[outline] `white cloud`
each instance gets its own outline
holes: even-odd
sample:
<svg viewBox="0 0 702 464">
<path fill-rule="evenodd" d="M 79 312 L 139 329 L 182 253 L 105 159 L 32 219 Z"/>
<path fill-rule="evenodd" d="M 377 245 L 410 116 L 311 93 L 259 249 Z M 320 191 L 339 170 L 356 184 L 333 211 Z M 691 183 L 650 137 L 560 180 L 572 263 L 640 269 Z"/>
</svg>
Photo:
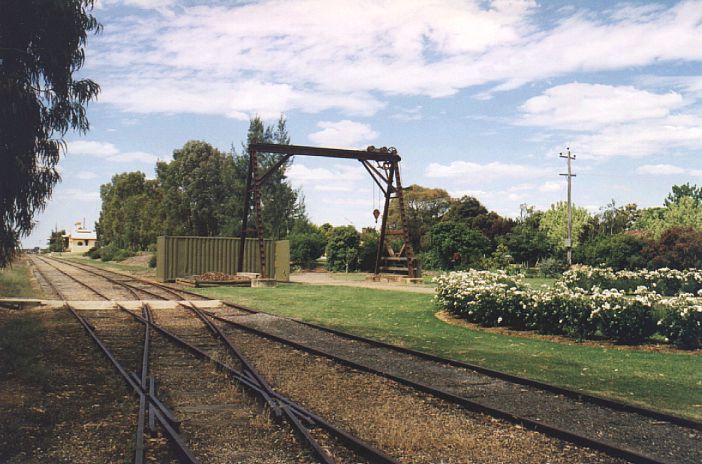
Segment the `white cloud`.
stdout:
<svg viewBox="0 0 702 464">
<path fill-rule="evenodd" d="M 55 199 L 72 201 L 91 202 L 96 202 L 100 201 L 100 195 L 98 191 L 86 191 L 81 189 L 75 188 L 61 188 L 55 193 L 54 197 Z"/>
<path fill-rule="evenodd" d="M 436 178 L 459 178 L 462 180 L 480 180 L 489 181 L 502 178 L 517 179 L 530 179 L 536 177 L 542 177 L 554 174 L 552 170 L 540 167 L 530 166 L 513 163 L 509 163 L 493 162 L 484 164 L 462 161 L 454 161 L 447 165 L 438 163 L 430 163 L 427 168 L 425 173 L 427 177 Z"/>
<path fill-rule="evenodd" d="M 371 141 L 377 138 L 378 133 L 372 129 L 369 124 L 360 123 L 348 120 L 342 120 L 336 122 L 322 121 L 316 125 L 322 130 L 309 134 L 309 139 L 315 143 L 324 146 L 351 148 L 358 148 L 362 145 L 366 146 Z"/>
<path fill-rule="evenodd" d="M 383 107 L 385 97 L 397 95 L 449 96 L 465 88 L 488 84 L 496 91 L 512 89 L 525 84 L 570 73 L 615 70 L 666 62 L 702 60 L 702 9 L 697 1 L 685 1 L 668 8 L 633 8 L 625 6 L 599 12 L 577 10 L 541 27 L 536 1 L 494 2 L 438 0 L 429 1 L 389 0 L 376 1 L 266 0 L 255 3 L 174 8 L 170 16 L 117 19 L 95 41 L 86 64 L 102 75 L 103 92 L 100 99 L 129 112 L 195 112 L 244 118 L 253 113 L 274 116 L 293 109 L 314 113 L 332 108 L 354 115 L 371 115 Z M 170 2 L 130 0 L 144 5 Z"/>
<path fill-rule="evenodd" d="M 564 188 L 564 182 L 548 181 L 541 184 L 537 189 L 541 192 L 555 192 L 562 191 Z"/>
<path fill-rule="evenodd" d="M 635 173 L 642 175 L 670 175 L 683 174 L 687 171 L 680 167 L 674 165 L 666 164 L 656 164 L 654 165 L 643 165 L 637 168 Z"/>
<path fill-rule="evenodd" d="M 304 165 L 296 163 L 290 166 L 286 172 L 288 178 L 295 182 L 302 183 L 312 181 L 326 181 L 334 179 L 334 175 L 330 170 L 323 168 L 310 168 Z"/>
<path fill-rule="evenodd" d="M 91 171 L 80 171 L 75 174 L 71 177 L 82 180 L 87 180 L 94 179 L 98 177 L 97 174 Z"/>
<path fill-rule="evenodd" d="M 357 163 L 353 165 L 335 165 L 332 170 L 325 168 L 311 168 L 301 164 L 295 163 L 285 172 L 287 176 L 296 187 L 310 188 L 317 191 L 337 191 L 341 192 L 358 191 L 359 187 L 359 183 L 366 175 L 364 169 Z"/>
<path fill-rule="evenodd" d="M 575 154 L 583 158 L 602 158 L 618 156 L 641 157 L 657 154 L 664 155 L 679 149 L 702 149 L 702 118 L 688 99 L 676 92 L 656 93 L 628 86 L 571 83 L 550 88 L 538 96 L 528 99 L 520 108 L 522 115 L 514 122 L 519 125 L 527 125 L 571 132 L 564 144 L 570 146 Z M 559 151 L 558 147 L 553 147 L 551 151 Z"/>
<path fill-rule="evenodd" d="M 418 105 L 412 108 L 402 108 L 395 114 L 390 117 L 401 121 L 417 121 L 422 119 L 422 105 Z"/>
<path fill-rule="evenodd" d="M 112 162 L 124 163 L 131 162 L 135 162 L 151 164 L 155 163 L 160 158 L 155 155 L 145 152 L 140 151 L 122 152 L 112 143 L 95 141 L 88 141 L 78 140 L 80 141 L 68 142 L 67 155 L 72 155 L 87 156 L 99 158 Z"/>
<path fill-rule="evenodd" d="M 673 110 L 679 108 L 684 104 L 682 95 L 675 92 L 658 94 L 628 86 L 615 86 L 595 84 L 571 83 L 550 88 L 540 95 L 529 99 L 519 108 L 523 114 L 519 124 L 580 131 L 595 129 L 621 123 L 651 119 L 659 119 L 669 116 Z"/>
<path fill-rule="evenodd" d="M 105 142 L 89 141 L 81 141 L 69 142 L 67 151 L 69 155 L 85 155 L 103 158 L 108 158 L 119 154 L 119 150 L 113 144 Z"/>
<path fill-rule="evenodd" d="M 631 157 L 643 157 L 653 155 L 669 155 L 678 150 L 702 150 L 702 117 L 682 114 L 669 116 L 661 119 L 627 124 L 614 125 L 589 134 L 574 137 L 568 143 L 572 150 L 583 158 L 602 158 L 618 156 Z"/>
<path fill-rule="evenodd" d="M 99 8 L 121 5 L 131 6 L 143 9 L 152 9 L 161 10 L 169 8 L 176 4 L 177 0 L 96 0 L 96 7 Z"/>
</svg>

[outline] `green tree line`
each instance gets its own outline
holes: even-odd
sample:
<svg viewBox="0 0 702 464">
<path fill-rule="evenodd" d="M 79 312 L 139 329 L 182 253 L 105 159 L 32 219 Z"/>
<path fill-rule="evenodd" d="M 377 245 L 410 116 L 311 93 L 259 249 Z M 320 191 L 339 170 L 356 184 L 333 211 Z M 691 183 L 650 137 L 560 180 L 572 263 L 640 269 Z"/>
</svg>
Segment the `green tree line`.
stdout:
<svg viewBox="0 0 702 464">
<path fill-rule="evenodd" d="M 470 196 L 452 198 L 445 190 L 412 185 L 404 193 L 410 241 L 424 269 L 503 268 L 513 264 L 528 267 L 538 266 L 544 274 L 555 274 L 565 269 L 565 243 L 567 224 L 567 204 L 559 201 L 544 212 L 523 204 L 518 219 L 507 218 L 487 209 L 478 199 Z M 575 262 L 594 266 L 605 265 L 619 270 L 626 269 L 667 267 L 681 269 L 702 266 L 702 188 L 692 185 L 675 185 L 660 207 L 640 209 L 634 203 L 618 207 L 614 199 L 596 214 L 591 214 L 584 208 L 573 205 L 573 242 Z M 352 226 L 334 227 L 324 226 L 296 232 L 291 238 L 294 260 L 304 267 L 310 265 L 325 252 L 327 259 L 327 267 L 332 270 L 373 270 L 378 236 L 374 229 L 355 230 Z M 393 200 L 389 213 L 389 228 L 400 228 L 399 205 Z M 398 250 L 401 243 L 394 243 Z"/>
<path fill-rule="evenodd" d="M 203 141 L 189 141 L 181 148 L 174 150 L 172 160 L 157 162 L 155 179 L 147 179 L 143 172 L 127 172 L 114 175 L 109 183 L 102 185 L 100 191 L 102 202 L 101 213 L 96 227 L 100 245 L 136 251 L 147 249 L 155 244 L 158 235 L 230 236 L 239 235 L 248 165 L 248 145 L 252 143 L 290 144 L 285 119 L 281 117 L 275 126 L 266 126 L 259 117 L 251 119 L 246 141 L 238 152 L 232 145 L 231 152 L 224 152 Z M 262 209 L 266 236 L 279 239 L 285 238 L 296 222 L 305 220 L 304 202 L 300 193 L 291 187 L 285 175 L 289 162 L 268 178 L 262 189 Z M 265 169 L 278 161 L 280 155 L 262 154 L 259 158 L 260 170 Z"/>
</svg>

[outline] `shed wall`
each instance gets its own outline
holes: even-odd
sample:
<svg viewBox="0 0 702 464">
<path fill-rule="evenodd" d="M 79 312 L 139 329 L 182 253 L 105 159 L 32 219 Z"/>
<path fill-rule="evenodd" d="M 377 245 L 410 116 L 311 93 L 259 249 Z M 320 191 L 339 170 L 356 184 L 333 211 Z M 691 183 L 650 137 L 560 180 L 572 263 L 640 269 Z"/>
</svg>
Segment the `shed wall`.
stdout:
<svg viewBox="0 0 702 464">
<path fill-rule="evenodd" d="M 162 281 L 171 281 L 177 278 L 210 272 L 220 272 L 230 274 L 236 273 L 239 256 L 239 238 L 221 237 L 161 236 L 157 240 L 157 278 Z M 265 240 L 266 268 L 266 274 L 277 279 L 279 273 L 282 280 L 288 280 L 289 270 L 289 251 L 287 260 L 288 268 L 280 267 L 281 260 L 276 267 L 276 240 Z M 243 272 L 251 272 L 260 273 L 260 267 L 258 253 L 258 239 L 246 239 L 243 261 Z M 277 246 L 282 250 L 286 247 Z"/>
</svg>

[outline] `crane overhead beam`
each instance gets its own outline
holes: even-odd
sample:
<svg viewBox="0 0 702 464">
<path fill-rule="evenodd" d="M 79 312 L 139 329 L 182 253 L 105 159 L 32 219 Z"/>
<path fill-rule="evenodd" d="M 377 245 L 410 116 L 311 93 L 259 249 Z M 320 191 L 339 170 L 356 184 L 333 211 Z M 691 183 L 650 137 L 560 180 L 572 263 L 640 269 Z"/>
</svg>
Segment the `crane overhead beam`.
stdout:
<svg viewBox="0 0 702 464">
<path fill-rule="evenodd" d="M 261 153 L 274 153 L 287 155 L 327 157 L 333 158 L 354 159 L 361 161 L 393 161 L 398 162 L 402 159 L 393 148 L 388 149 L 384 148 L 377 149 L 370 147 L 366 150 L 357 150 L 291 145 L 287 145 L 260 143 L 250 145 L 249 149 Z"/>
</svg>

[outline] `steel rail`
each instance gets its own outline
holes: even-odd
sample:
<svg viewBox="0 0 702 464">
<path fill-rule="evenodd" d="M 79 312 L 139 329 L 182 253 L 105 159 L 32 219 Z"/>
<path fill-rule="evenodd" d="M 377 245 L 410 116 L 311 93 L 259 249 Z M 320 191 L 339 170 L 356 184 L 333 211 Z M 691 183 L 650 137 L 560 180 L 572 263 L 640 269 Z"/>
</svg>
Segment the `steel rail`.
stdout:
<svg viewBox="0 0 702 464">
<path fill-rule="evenodd" d="M 243 367 L 242 373 L 249 376 L 259 387 L 261 391 L 260 395 L 269 406 L 276 420 L 280 421 L 284 415 L 290 425 L 298 435 L 313 452 L 320 461 L 325 464 L 333 464 L 337 462 L 326 452 L 320 447 L 318 443 L 309 433 L 296 416 L 287 405 L 280 405 L 278 401 L 271 396 L 273 390 L 265 380 L 238 348 L 236 348 L 217 326 L 212 323 L 198 308 L 191 304 L 178 303 L 179 305 L 193 312 L 198 319 L 202 322 L 215 338 L 224 343 L 227 348 L 241 363 Z"/>
<path fill-rule="evenodd" d="M 252 314 L 265 314 L 300 324 L 345 338 L 384 348 L 436 362 L 467 369 L 492 377 L 527 386 L 533 387 L 572 398 L 578 400 L 585 401 L 619 411 L 634 413 L 654 419 L 664 421 L 702 431 L 702 421 L 695 420 L 613 400 L 599 396 L 512 374 L 484 367 L 479 365 L 444 357 L 362 336 L 298 319 L 279 315 L 230 302 L 223 302 L 224 305 Z M 173 289 L 167 285 L 149 280 L 120 273 L 100 269 L 106 272 L 130 278 L 168 291 L 180 293 L 200 298 L 211 299 L 203 295 L 182 289 Z"/>
<path fill-rule="evenodd" d="M 276 419 L 281 419 L 283 414 L 278 402 L 273 400 L 269 393 L 272 389 L 256 369 L 252 366 L 250 362 L 237 347 L 232 344 L 228 337 L 204 315 L 202 311 L 191 303 L 179 303 L 178 304 L 190 311 L 201 321 L 212 334 L 217 339 L 224 343 L 228 350 L 239 360 L 243 367 L 242 372 L 252 377 L 259 385 L 264 392 L 264 399 L 271 409 Z"/>
<path fill-rule="evenodd" d="M 158 294 L 143 288 L 109 277 L 97 271 L 102 271 L 122 277 L 126 277 L 142 283 L 154 286 L 171 294 L 181 300 L 183 295 L 179 295 L 177 290 L 172 289 L 167 286 L 159 286 L 150 281 L 107 270 L 101 269 L 88 265 L 75 263 L 64 259 L 56 258 L 52 257 L 51 259 L 60 262 L 69 266 L 74 267 L 101 277 L 114 284 L 122 286 L 126 288 L 138 299 L 138 295 L 135 294 L 137 290 L 155 297 L 158 299 L 167 300 L 168 299 Z M 180 292 L 193 296 L 199 296 L 199 295 L 189 292 Z M 206 298 L 208 297 L 200 296 L 200 298 Z"/>
<path fill-rule="evenodd" d="M 257 335 L 283 343 L 298 349 L 329 358 L 351 367 L 383 376 L 453 402 L 460 404 L 467 408 L 505 419 L 574 443 L 603 451 L 613 456 L 622 457 L 637 463 L 666 463 L 657 459 L 607 441 L 594 439 L 536 421 L 521 417 L 500 409 L 488 406 L 428 385 L 371 368 L 320 350 L 237 323 L 228 319 L 220 318 L 212 313 L 204 312 L 208 316 L 239 327 Z M 702 429 L 702 423 L 692 420 L 626 404 L 568 389 L 512 375 L 463 362 L 437 356 L 336 330 L 299 320 L 273 315 L 320 330 L 347 338 L 390 349 L 433 361 L 473 370 L 489 376 L 542 389 L 616 410 L 638 414 L 696 429 Z M 271 314 L 236 304 L 224 303 L 230 307 L 254 314 L 258 313 Z M 165 289 L 170 287 L 143 279 L 134 279 Z M 179 289 L 181 293 L 202 297 L 202 295 Z M 122 276 L 130 277 L 119 273 L 114 273 Z"/>
<path fill-rule="evenodd" d="M 254 309 L 234 303 L 222 302 L 228 306 L 253 314 L 266 314 L 297 323 L 345 338 L 384 348 L 436 362 L 467 369 L 492 377 L 513 383 L 525 385 L 565 396 L 571 398 L 584 401 L 624 412 L 634 413 L 654 419 L 664 421 L 702 431 L 702 422 L 649 409 L 574 390 L 540 381 L 518 376 L 500 371 L 473 364 L 420 351 L 357 335 L 305 321 Z"/>
<path fill-rule="evenodd" d="M 146 401 L 149 401 L 149 421 L 151 430 L 155 430 L 155 421 L 157 420 L 172 443 L 175 447 L 181 462 L 188 464 L 198 464 L 199 462 L 188 448 L 173 425 L 177 421 L 170 410 L 162 404 L 155 395 L 155 383 L 152 377 L 148 391 L 132 378 L 95 332 L 95 328 L 84 318 L 78 314 L 68 302 L 63 293 L 46 275 L 39 267 L 34 266 L 41 277 L 64 302 L 64 306 L 78 321 L 115 368 L 128 386 L 132 388 L 139 398 L 139 415 L 135 443 L 135 451 L 134 464 L 142 464 L 144 460 L 143 420 Z M 142 358 L 148 360 L 148 350 Z M 70 275 L 60 270 L 53 267 L 73 279 Z M 108 299 L 99 292 L 94 292 L 104 298 Z M 148 341 L 145 339 L 144 346 L 148 347 Z M 78 279 L 74 281 L 81 283 Z"/>
<path fill-rule="evenodd" d="M 286 398 L 281 396 L 270 388 L 241 353 L 232 345 L 216 326 L 209 324 L 227 343 L 229 347 L 234 349 L 238 357 L 247 368 L 248 375 L 253 378 L 254 385 L 243 384 L 250 387 L 255 386 L 254 391 L 264 399 L 274 397 L 278 400 L 285 400 L 285 404 L 274 409 L 280 411 L 288 418 L 291 425 L 321 461 L 326 464 L 334 464 L 337 462 L 323 450 L 316 441 L 303 426 L 297 416 L 324 428 L 330 433 L 364 456 L 370 457 L 374 462 L 392 464 L 397 462 L 379 450 L 327 422 L 320 417 L 310 413 Z M 168 337 L 191 350 L 195 348 L 210 361 L 215 361 L 211 357 L 153 322 L 150 318 L 140 317 L 121 305 L 116 304 L 117 307 L 136 318 L 148 328 L 154 328 Z M 107 296 L 55 266 L 48 263 L 58 271 L 107 300 L 111 300 Z M 109 281 L 128 288 L 129 285 L 106 277 L 91 271 L 85 271 L 104 278 Z M 152 292 L 141 290 L 162 299 L 166 299 Z M 240 372 L 242 380 L 248 378 L 245 372 Z M 234 370 L 218 362 L 223 367 L 230 371 Z M 143 422 L 140 429 L 143 435 Z M 199 312 L 198 308 L 193 307 L 194 311 Z M 145 304 L 146 312 L 149 307 Z M 142 410 L 140 405 L 140 418 Z M 290 407 L 294 407 L 294 413 Z"/>
<path fill-rule="evenodd" d="M 101 298 L 108 301 L 113 301 L 113 299 L 107 296 L 101 292 L 86 284 L 80 280 L 61 269 L 47 259 L 43 258 L 36 258 L 53 268 L 63 275 L 85 288 L 99 296 Z M 61 295 L 62 299 L 66 300 L 62 293 L 58 293 Z M 88 270 L 83 272 L 89 272 Z"/>
<path fill-rule="evenodd" d="M 180 305 L 193 311 L 203 322 L 216 338 L 222 340 L 229 349 L 242 363 L 245 368 L 243 374 L 253 378 L 259 389 L 258 393 L 270 407 L 275 419 L 279 420 L 285 417 L 293 429 L 323 464 L 336 464 L 335 460 L 323 449 L 304 427 L 297 416 L 290 409 L 288 405 L 280 405 L 271 396 L 272 389 L 237 348 L 233 346 L 226 336 L 203 315 L 199 309 L 193 306 L 180 303 Z M 153 322 L 148 305 L 144 304 L 142 316 L 145 326 L 145 341 L 143 354 L 141 384 L 142 388 L 146 389 L 147 381 L 146 376 L 148 361 L 148 336 L 149 328 L 153 326 Z M 143 463 L 143 440 L 145 400 L 142 395 L 140 399 L 139 418 L 137 432 L 137 450 L 141 451 L 142 459 L 135 461 L 139 464 Z M 52 267 L 104 298 L 108 300 L 108 297 L 54 266 Z M 126 288 L 136 295 L 129 284 L 115 280 L 91 271 L 84 271 L 100 276 L 111 282 Z M 163 297 L 147 290 L 138 289 L 164 300 Z M 122 309 L 133 315 L 133 313 L 120 305 L 116 305 Z"/>
<path fill-rule="evenodd" d="M 596 439 L 525 417 L 511 413 L 503 409 L 487 405 L 433 386 L 368 366 L 331 353 L 304 345 L 300 343 L 229 320 L 205 311 L 208 316 L 214 319 L 233 326 L 243 331 L 284 344 L 315 355 L 325 357 L 348 367 L 380 376 L 461 406 L 472 411 L 484 413 L 525 427 L 578 445 L 604 452 L 612 456 L 625 459 L 634 463 L 647 464 L 667 464 L 668 462 L 644 454 L 632 449 L 604 440 Z"/>
<path fill-rule="evenodd" d="M 128 386 L 130 386 L 138 396 L 140 401 L 139 418 L 141 425 L 137 430 L 137 444 L 135 454 L 135 463 L 143 463 L 144 448 L 143 445 L 143 438 L 145 411 L 146 400 L 150 403 L 150 408 L 166 434 L 176 449 L 180 461 L 187 464 L 199 464 L 199 461 L 194 456 L 185 443 L 180 435 L 172 425 L 172 421 L 167 417 L 172 414 L 167 410 L 164 411 L 162 403 L 153 396 L 148 388 L 143 388 L 138 381 L 138 377 L 132 377 L 109 350 L 102 340 L 98 337 L 91 325 L 68 304 L 66 306 L 73 315 L 83 326 L 88 333 L 124 379 Z M 141 439 L 141 446 L 139 446 L 139 436 Z"/>
<path fill-rule="evenodd" d="M 302 421 L 321 428 L 374 463 L 387 464 L 397 464 L 397 461 L 370 445 L 334 425 L 290 399 L 274 390 L 270 390 L 267 394 L 281 402 L 284 414 L 288 411 L 296 416 L 297 421 Z M 263 398 L 264 389 L 252 378 L 248 376 L 243 372 L 233 368 L 214 358 L 196 346 L 191 344 L 162 326 L 153 322 L 150 323 L 134 312 L 123 307 L 121 309 L 129 314 L 135 319 L 145 324 L 149 324 L 155 330 L 177 344 L 188 350 L 196 356 L 212 363 L 217 368 L 228 373 L 233 380 Z"/>
</svg>

